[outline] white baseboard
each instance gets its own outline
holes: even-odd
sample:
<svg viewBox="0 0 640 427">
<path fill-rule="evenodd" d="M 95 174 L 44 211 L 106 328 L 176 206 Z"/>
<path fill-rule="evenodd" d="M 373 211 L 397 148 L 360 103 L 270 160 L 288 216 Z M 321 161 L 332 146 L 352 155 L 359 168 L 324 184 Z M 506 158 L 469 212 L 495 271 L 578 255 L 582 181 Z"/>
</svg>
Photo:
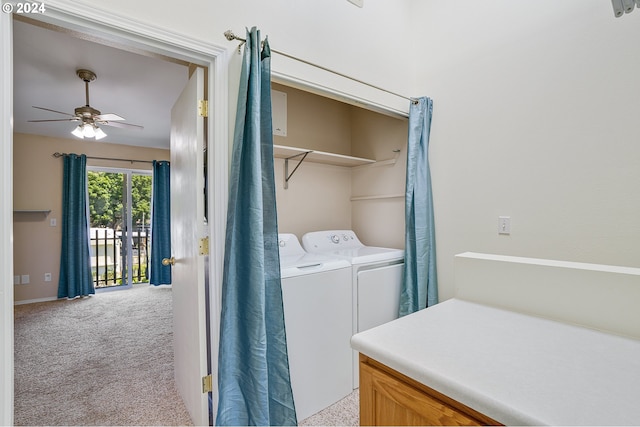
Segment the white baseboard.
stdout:
<svg viewBox="0 0 640 427">
<path fill-rule="evenodd" d="M 14 301 L 14 306 L 17 305 L 21 305 L 35 303 L 44 302 L 55 301 L 59 299 L 56 297 L 45 297 L 47 298 L 32 299 L 28 300 Z"/>
</svg>

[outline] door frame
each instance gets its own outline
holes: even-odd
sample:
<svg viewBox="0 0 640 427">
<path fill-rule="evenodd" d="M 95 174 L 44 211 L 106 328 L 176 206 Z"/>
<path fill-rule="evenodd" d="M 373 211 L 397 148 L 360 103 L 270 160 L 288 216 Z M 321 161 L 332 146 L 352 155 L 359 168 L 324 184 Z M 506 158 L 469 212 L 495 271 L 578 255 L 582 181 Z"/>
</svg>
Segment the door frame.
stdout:
<svg viewBox="0 0 640 427">
<path fill-rule="evenodd" d="M 116 43 L 123 46 L 186 61 L 207 68 L 207 96 L 209 101 L 206 136 L 208 142 L 207 159 L 208 169 L 207 180 L 208 228 L 210 239 L 208 275 L 210 281 L 209 306 L 212 314 L 209 325 L 211 342 L 210 349 L 213 383 L 217 385 L 217 371 L 219 328 L 219 318 L 221 294 L 228 191 L 229 144 L 228 129 L 228 54 L 225 48 L 103 10 L 97 10 L 69 0 L 50 0 L 46 5 L 46 14 L 30 16 L 36 20 L 90 36 Z M 9 237 L 0 239 L 0 248 L 4 256 L 0 258 L 0 305 L 2 309 L 0 319 L 0 425 L 14 425 L 14 374 L 13 345 L 14 341 L 13 306 L 13 136 L 13 55 L 12 14 L 1 13 L 0 18 L 0 85 L 5 96 L 0 99 L 0 142 L 0 235 Z M 214 415 L 217 410 L 217 389 L 214 388 L 212 399 Z"/>
<path fill-rule="evenodd" d="M 98 166 L 87 166 L 86 168 L 86 173 L 91 172 L 114 173 L 125 175 L 127 184 L 127 193 L 124 202 L 126 203 L 127 211 L 124 234 L 126 237 L 126 242 L 123 241 L 123 249 L 126 256 L 127 275 L 126 280 L 126 284 L 111 287 L 99 288 L 95 288 L 96 293 L 114 291 L 133 288 L 133 236 L 129 233 L 133 233 L 132 210 L 132 190 L 133 184 L 132 179 L 133 175 L 140 175 L 153 177 L 153 171 L 149 170 L 139 169 Z M 146 256 L 150 256 L 150 246 L 149 251 Z M 149 239 L 150 235 L 144 238 Z M 90 234 L 89 239 L 93 238 Z M 152 200 L 149 201 L 151 206 Z M 95 251 L 97 256 L 98 250 Z M 124 282 L 125 277 L 122 277 Z"/>
</svg>

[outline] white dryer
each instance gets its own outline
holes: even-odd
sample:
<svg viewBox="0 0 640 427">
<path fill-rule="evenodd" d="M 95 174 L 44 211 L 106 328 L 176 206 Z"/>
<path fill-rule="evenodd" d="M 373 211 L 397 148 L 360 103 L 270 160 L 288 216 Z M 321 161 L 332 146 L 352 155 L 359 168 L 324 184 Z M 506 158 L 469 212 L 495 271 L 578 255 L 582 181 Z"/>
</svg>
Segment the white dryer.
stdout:
<svg viewBox="0 0 640 427">
<path fill-rule="evenodd" d="M 291 382 L 298 421 L 301 421 L 343 398 L 352 392 L 352 351 L 350 346 L 352 313 L 351 290 L 351 267 L 348 261 L 305 252 L 294 234 L 279 234 L 279 246 L 284 313 Z"/>
<path fill-rule="evenodd" d="M 404 250 L 400 249 L 366 246 L 359 240 L 354 231 L 350 230 L 327 230 L 306 233 L 302 238 L 302 244 L 305 250 L 310 253 L 321 254 L 340 259 L 348 260 L 352 266 L 352 300 L 353 306 L 352 329 L 353 334 L 378 326 L 398 318 L 401 288 L 404 265 Z M 359 388 L 358 361 L 358 353 L 353 351 L 353 388 Z"/>
</svg>

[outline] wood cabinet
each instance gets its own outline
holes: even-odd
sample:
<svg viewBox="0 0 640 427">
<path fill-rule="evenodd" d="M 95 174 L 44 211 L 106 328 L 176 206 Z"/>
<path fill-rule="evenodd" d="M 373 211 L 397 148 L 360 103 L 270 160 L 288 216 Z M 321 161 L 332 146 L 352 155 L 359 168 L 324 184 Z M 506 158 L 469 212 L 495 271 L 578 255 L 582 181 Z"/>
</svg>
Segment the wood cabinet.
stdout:
<svg viewBox="0 0 640 427">
<path fill-rule="evenodd" d="M 502 425 L 494 420 L 380 363 L 361 354 L 360 359 L 360 425 L 391 425 L 402 426 L 447 425 L 451 426 L 460 425 Z"/>
</svg>

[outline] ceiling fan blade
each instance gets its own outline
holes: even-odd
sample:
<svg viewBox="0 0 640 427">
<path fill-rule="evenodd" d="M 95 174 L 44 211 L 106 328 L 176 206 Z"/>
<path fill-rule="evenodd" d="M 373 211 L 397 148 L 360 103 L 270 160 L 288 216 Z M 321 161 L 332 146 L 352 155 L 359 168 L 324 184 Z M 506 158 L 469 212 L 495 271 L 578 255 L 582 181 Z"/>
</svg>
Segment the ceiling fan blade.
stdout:
<svg viewBox="0 0 640 427">
<path fill-rule="evenodd" d="M 108 113 L 104 114 L 98 115 L 94 117 L 96 120 L 107 121 L 114 121 L 125 120 L 124 118 L 116 114 L 111 113 Z"/>
<path fill-rule="evenodd" d="M 139 125 L 132 124 L 119 122 L 101 121 L 97 122 L 104 125 L 116 127 L 128 129 L 133 129 L 140 130 L 144 129 L 144 127 Z"/>
<path fill-rule="evenodd" d="M 53 119 L 35 120 L 28 120 L 28 122 L 61 122 L 78 121 L 78 119 L 74 118 L 66 119 Z"/>
<path fill-rule="evenodd" d="M 47 108 L 35 106 L 31 106 L 34 108 L 43 110 L 57 113 L 65 115 L 72 117 L 75 117 L 75 115 L 64 112 L 59 111 Z"/>
</svg>

